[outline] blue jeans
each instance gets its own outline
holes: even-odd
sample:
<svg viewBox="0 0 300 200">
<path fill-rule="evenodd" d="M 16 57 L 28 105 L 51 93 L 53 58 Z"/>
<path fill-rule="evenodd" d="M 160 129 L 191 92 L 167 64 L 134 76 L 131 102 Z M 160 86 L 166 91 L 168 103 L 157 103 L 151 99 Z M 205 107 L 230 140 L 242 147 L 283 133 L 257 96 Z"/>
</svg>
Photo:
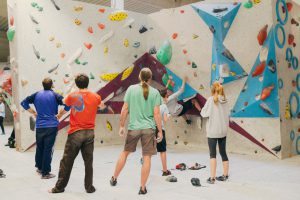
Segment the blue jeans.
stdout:
<svg viewBox="0 0 300 200">
<path fill-rule="evenodd" d="M 57 127 L 53 127 L 49 128 L 37 128 L 36 131 L 36 151 L 35 160 L 36 164 L 35 167 L 36 167 L 41 171 L 42 175 L 46 175 L 50 173 L 51 171 L 51 165 L 53 150 L 53 148 L 58 130 Z"/>
</svg>

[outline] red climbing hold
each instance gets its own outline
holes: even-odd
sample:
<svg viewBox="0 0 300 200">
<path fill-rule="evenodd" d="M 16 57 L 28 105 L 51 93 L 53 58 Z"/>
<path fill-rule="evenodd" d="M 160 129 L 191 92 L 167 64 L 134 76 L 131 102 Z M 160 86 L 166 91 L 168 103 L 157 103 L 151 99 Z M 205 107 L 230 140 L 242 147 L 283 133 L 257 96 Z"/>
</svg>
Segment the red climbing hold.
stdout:
<svg viewBox="0 0 300 200">
<path fill-rule="evenodd" d="M 289 2 L 285 5 L 287 5 L 288 12 L 292 12 L 291 11 L 293 7 L 293 4 Z"/>
<path fill-rule="evenodd" d="M 61 53 L 60 56 L 62 59 L 65 57 L 65 53 Z"/>
<path fill-rule="evenodd" d="M 187 61 L 187 65 L 191 65 L 191 62 L 189 61 Z"/>
<path fill-rule="evenodd" d="M 98 26 L 101 30 L 105 29 L 105 24 L 101 23 L 96 24 L 98 25 Z"/>
<path fill-rule="evenodd" d="M 10 18 L 10 26 L 13 26 L 14 24 L 14 17 L 12 15 Z"/>
<path fill-rule="evenodd" d="M 185 11 L 184 10 L 180 10 L 180 12 L 182 15 Z"/>
<path fill-rule="evenodd" d="M 90 25 L 88 28 L 88 32 L 92 34 L 93 33 L 93 29 Z"/>
<path fill-rule="evenodd" d="M 172 38 L 175 39 L 179 36 L 178 35 L 177 33 L 173 33 Z"/>
<path fill-rule="evenodd" d="M 261 94 L 261 98 L 259 99 L 264 100 L 269 97 L 271 93 L 274 88 L 274 85 L 270 85 L 272 86 L 265 87 L 262 92 Z"/>
<path fill-rule="evenodd" d="M 265 25 L 259 32 L 258 36 L 257 34 L 257 38 L 259 45 L 261 45 L 262 46 L 267 37 L 267 33 L 268 25 Z"/>
<path fill-rule="evenodd" d="M 294 79 L 292 82 L 292 86 L 295 87 L 296 87 L 297 83 Z"/>
<path fill-rule="evenodd" d="M 248 104 L 248 102 L 244 102 L 244 106 L 247 106 Z"/>
<path fill-rule="evenodd" d="M 187 54 L 187 50 L 185 49 L 183 49 L 183 53 L 186 54 Z"/>
<path fill-rule="evenodd" d="M 262 62 L 258 65 L 257 66 L 255 70 L 253 71 L 252 76 L 253 77 L 261 75 L 263 73 L 266 66 L 266 62 L 264 61 Z"/>
<path fill-rule="evenodd" d="M 84 43 L 84 44 L 87 49 L 91 49 L 92 48 L 92 44 L 90 43 Z"/>
<path fill-rule="evenodd" d="M 98 11 L 102 13 L 106 12 L 105 11 L 105 9 L 104 8 L 100 8 Z"/>
<path fill-rule="evenodd" d="M 293 34 L 289 34 L 288 37 L 288 43 L 289 45 L 293 45 L 294 41 L 294 35 Z"/>
</svg>

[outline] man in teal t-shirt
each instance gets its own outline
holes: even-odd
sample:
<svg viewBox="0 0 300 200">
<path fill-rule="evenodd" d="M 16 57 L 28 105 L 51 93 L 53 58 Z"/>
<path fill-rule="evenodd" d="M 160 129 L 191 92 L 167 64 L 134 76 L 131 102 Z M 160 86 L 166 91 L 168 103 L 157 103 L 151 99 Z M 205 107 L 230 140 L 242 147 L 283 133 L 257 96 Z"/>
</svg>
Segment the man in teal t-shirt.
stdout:
<svg viewBox="0 0 300 200">
<path fill-rule="evenodd" d="M 121 111 L 120 128 L 119 134 L 124 137 L 125 133 L 125 123 L 128 113 L 130 117 L 124 150 L 119 157 L 114 174 L 110 181 L 111 185 L 114 186 L 117 184 L 117 178 L 125 165 L 128 156 L 131 152 L 135 152 L 138 141 L 141 140 L 143 157 L 143 163 L 141 175 L 141 185 L 139 194 L 146 194 L 147 192 L 145 185 L 149 176 L 151 165 L 151 156 L 156 154 L 156 142 L 161 142 L 162 138 L 162 133 L 160 109 L 159 107 L 162 102 L 159 91 L 149 85 L 152 78 L 152 73 L 149 68 L 143 68 L 141 71 L 139 76 L 141 83 L 129 87 L 126 92 L 124 99 L 124 104 Z M 158 137 L 156 140 L 155 134 L 156 126 L 158 130 Z"/>
</svg>

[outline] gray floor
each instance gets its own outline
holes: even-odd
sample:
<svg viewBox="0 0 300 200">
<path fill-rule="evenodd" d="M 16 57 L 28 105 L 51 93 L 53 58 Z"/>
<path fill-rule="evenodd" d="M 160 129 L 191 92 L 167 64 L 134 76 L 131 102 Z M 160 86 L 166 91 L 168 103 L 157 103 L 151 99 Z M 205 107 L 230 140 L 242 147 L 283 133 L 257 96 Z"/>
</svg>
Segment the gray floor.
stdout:
<svg viewBox="0 0 300 200">
<path fill-rule="evenodd" d="M 107 200 L 114 199 L 130 200 L 135 199 L 170 199 L 174 200 L 179 199 L 207 199 L 212 200 L 216 199 L 245 200 L 251 199 L 276 200 L 293 200 L 300 199 L 300 156 L 281 161 L 271 157 L 262 158 L 233 154 L 229 154 L 230 162 L 230 181 L 223 183 L 218 182 L 214 185 L 207 185 L 205 181 L 209 174 L 208 168 L 197 171 L 176 171 L 172 170 L 172 172 L 178 179 L 178 183 L 170 183 L 165 181 L 165 177 L 161 177 L 161 166 L 159 157 L 155 156 L 153 162 L 152 169 L 148 185 L 148 194 L 142 197 L 137 195 L 139 185 L 140 173 L 140 150 L 136 153 L 131 155 L 123 172 L 119 178 L 119 182 L 117 187 L 110 187 L 109 180 L 113 172 L 116 160 L 122 148 L 121 146 L 112 146 L 96 149 L 94 155 L 94 182 L 97 192 L 93 194 L 86 194 L 83 186 L 84 172 L 84 168 L 81 155 L 79 155 L 74 165 L 71 178 L 68 186 L 64 194 L 48 194 L 47 190 L 54 186 L 57 179 L 43 180 L 35 173 L 34 164 L 34 152 L 22 153 L 17 152 L 4 146 L 7 141 L 8 135 L 4 136 L 0 135 L 0 167 L 6 173 L 7 177 L 0 179 L 0 200 L 10 200 L 29 199 L 34 200 L 59 199 L 70 200 L 93 199 L 103 199 Z M 172 169 L 177 163 L 184 162 L 189 165 L 198 162 L 208 165 L 208 155 L 207 151 L 170 149 L 168 155 L 169 161 L 169 165 Z M 60 161 L 63 151 L 54 151 L 53 166 L 53 173 L 57 174 Z M 201 181 L 204 187 L 193 187 L 190 183 L 190 179 L 197 176 Z M 218 174 L 221 174 L 220 165 L 218 168 Z"/>
</svg>

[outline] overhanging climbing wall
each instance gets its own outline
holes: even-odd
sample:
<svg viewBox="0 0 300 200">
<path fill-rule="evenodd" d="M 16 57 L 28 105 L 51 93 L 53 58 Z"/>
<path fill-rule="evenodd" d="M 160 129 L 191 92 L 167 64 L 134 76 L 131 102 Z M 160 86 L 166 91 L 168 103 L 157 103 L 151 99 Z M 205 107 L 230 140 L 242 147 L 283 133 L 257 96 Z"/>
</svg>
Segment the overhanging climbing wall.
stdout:
<svg viewBox="0 0 300 200">
<path fill-rule="evenodd" d="M 296 5 L 284 7 L 285 3 L 279 3 L 279 15 L 284 18 L 282 27 L 277 24 L 276 1 L 271 0 L 238 2 L 234 3 L 227 0 L 210 0 L 146 15 L 123 11 L 115 11 L 109 8 L 71 1 L 25 1 L 9 0 L 8 5 L 10 24 L 8 35 L 10 42 L 13 87 L 15 99 L 13 105 L 17 106 L 16 123 L 18 148 L 22 151 L 34 145 L 34 128 L 30 129 L 30 115 L 20 108 L 19 103 L 23 98 L 41 88 L 41 80 L 48 75 L 55 80 L 55 90 L 64 95 L 75 89 L 73 75 L 79 72 L 86 72 L 90 78 L 90 89 L 100 94 L 109 106 L 108 110 L 99 112 L 96 129 L 96 146 L 124 143 L 117 133 L 120 109 L 123 103 L 123 95 L 129 85 L 136 83 L 139 70 L 144 67 L 150 67 L 154 73 L 154 87 L 161 88 L 171 79 L 170 92 L 176 92 L 181 85 L 183 76 L 188 76 L 188 84 L 179 100 L 196 94 L 199 102 L 202 106 L 210 95 L 210 84 L 217 80 L 223 83 L 232 110 L 230 128 L 228 136 L 228 147 L 230 151 L 258 155 L 266 153 L 280 157 L 285 157 L 298 153 L 300 141 L 296 119 L 300 109 L 297 105 L 298 82 L 300 78 L 295 73 L 298 69 L 297 55 L 300 53 L 297 44 L 300 35 L 297 23 L 300 7 Z M 171 119 L 167 125 L 168 143 L 180 146 L 206 146 L 205 125 L 198 124 L 199 113 L 195 109 L 190 112 L 193 122 L 189 127 L 181 118 Z M 60 131 L 57 141 L 56 148 L 63 148 L 69 119 L 66 115 L 60 125 Z M 290 101 L 293 120 L 285 119 L 284 115 L 291 112 L 284 109 Z M 282 39 L 281 30 L 286 31 L 286 41 L 281 43 Z M 284 17 L 287 12 L 289 16 L 285 22 Z M 285 73 L 289 69 L 289 74 Z"/>
</svg>

